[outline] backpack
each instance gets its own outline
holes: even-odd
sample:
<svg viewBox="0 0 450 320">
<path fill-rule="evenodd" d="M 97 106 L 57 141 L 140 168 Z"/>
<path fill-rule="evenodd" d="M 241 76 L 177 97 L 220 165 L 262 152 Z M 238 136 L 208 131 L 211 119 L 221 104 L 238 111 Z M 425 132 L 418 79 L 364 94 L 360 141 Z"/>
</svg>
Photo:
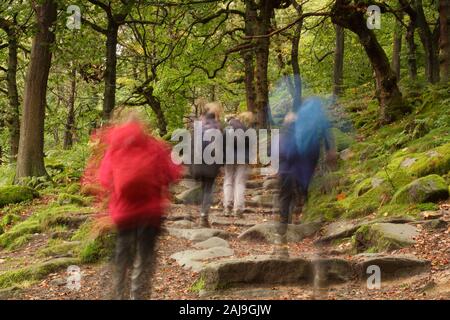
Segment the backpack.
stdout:
<svg viewBox="0 0 450 320">
<path fill-rule="evenodd" d="M 328 119 L 323 109 L 321 98 L 313 97 L 308 99 L 303 103 L 298 112 L 296 117 L 294 134 L 298 153 L 302 155 L 309 155 L 316 152 L 320 147 L 320 142 L 323 137 L 324 139 L 324 133 L 330 126 Z"/>
</svg>

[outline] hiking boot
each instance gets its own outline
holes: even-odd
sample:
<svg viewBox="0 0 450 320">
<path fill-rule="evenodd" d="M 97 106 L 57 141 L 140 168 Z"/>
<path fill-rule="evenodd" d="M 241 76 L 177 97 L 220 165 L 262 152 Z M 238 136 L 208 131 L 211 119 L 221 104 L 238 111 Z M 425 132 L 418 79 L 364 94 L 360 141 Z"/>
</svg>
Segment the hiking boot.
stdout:
<svg viewBox="0 0 450 320">
<path fill-rule="evenodd" d="M 209 219 L 208 221 L 208 216 L 206 215 L 202 215 L 200 219 L 200 227 L 205 228 L 210 228 Z"/>
<path fill-rule="evenodd" d="M 231 208 L 227 207 L 228 208 L 225 208 L 224 212 L 224 216 L 226 217 L 230 217 L 232 215 Z"/>
<path fill-rule="evenodd" d="M 236 215 L 234 216 L 238 219 L 242 219 L 244 218 L 242 210 L 237 210 L 234 215 Z"/>
<path fill-rule="evenodd" d="M 283 235 L 277 234 L 275 240 L 274 248 L 272 254 L 274 256 L 282 258 L 288 258 L 289 256 L 289 247 L 287 243 L 287 239 L 286 234 Z"/>
</svg>

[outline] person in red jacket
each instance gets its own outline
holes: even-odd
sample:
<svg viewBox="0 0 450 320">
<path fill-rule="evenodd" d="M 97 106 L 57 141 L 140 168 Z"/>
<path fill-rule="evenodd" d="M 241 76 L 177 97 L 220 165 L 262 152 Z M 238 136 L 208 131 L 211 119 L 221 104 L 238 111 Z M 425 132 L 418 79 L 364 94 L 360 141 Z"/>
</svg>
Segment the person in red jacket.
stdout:
<svg viewBox="0 0 450 320">
<path fill-rule="evenodd" d="M 108 202 L 109 213 L 117 229 L 117 235 L 113 277 L 113 299 L 123 299 L 127 296 L 125 292 L 127 271 L 131 269 L 131 276 L 130 299 L 143 299 L 147 295 L 155 255 L 154 250 L 161 223 L 161 218 L 169 201 L 169 186 L 181 177 L 181 167 L 173 163 L 171 159 L 170 148 L 163 142 L 148 134 L 143 124 L 133 117 L 125 123 L 108 128 L 104 139 L 107 146 L 103 158 L 99 167 L 97 176 L 100 183 L 109 195 Z"/>
</svg>

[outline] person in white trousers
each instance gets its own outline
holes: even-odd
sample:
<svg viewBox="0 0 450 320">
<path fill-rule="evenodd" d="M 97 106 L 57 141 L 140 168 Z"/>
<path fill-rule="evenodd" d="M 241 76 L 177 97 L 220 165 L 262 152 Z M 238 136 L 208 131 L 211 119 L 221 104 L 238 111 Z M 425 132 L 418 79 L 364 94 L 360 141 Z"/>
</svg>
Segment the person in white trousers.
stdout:
<svg viewBox="0 0 450 320">
<path fill-rule="evenodd" d="M 230 216 L 233 214 L 238 218 L 242 218 L 245 207 L 245 194 L 249 168 L 249 144 L 247 138 L 243 148 L 234 141 L 234 164 L 225 164 L 224 173 L 224 216 Z M 245 112 L 238 115 L 237 118 L 231 118 L 228 122 L 228 129 L 235 129 L 233 130 L 241 129 L 245 132 L 253 123 L 253 114 L 250 112 Z M 241 164 L 237 163 L 237 160 L 242 153 L 244 153 L 245 163 Z"/>
</svg>

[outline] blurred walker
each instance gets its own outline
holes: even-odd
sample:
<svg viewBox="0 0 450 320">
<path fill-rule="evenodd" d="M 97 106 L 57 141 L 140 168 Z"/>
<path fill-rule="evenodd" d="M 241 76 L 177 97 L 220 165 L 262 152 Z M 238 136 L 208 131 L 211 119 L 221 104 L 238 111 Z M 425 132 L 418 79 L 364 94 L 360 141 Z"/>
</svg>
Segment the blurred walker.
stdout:
<svg viewBox="0 0 450 320">
<path fill-rule="evenodd" d="M 104 136 L 107 147 L 98 171 L 99 181 L 108 196 L 108 203 L 109 213 L 117 229 L 117 235 L 113 277 L 113 299 L 126 299 L 125 289 L 128 269 L 131 273 L 130 299 L 144 299 L 149 292 L 149 282 L 153 270 L 155 257 L 154 249 L 160 228 L 161 219 L 168 201 L 169 194 L 168 189 L 169 185 L 179 179 L 181 174 L 181 168 L 172 162 L 168 145 L 148 134 L 146 129 L 135 114 L 131 114 L 125 123 L 114 125 L 106 129 Z"/>
<path fill-rule="evenodd" d="M 333 138 L 331 134 L 329 122 L 323 110 L 322 102 L 319 98 L 313 97 L 305 100 L 296 113 L 288 113 L 285 118 L 283 130 L 280 137 L 280 159 L 279 180 L 280 194 L 279 192 L 280 220 L 278 228 L 278 238 L 274 253 L 275 255 L 288 256 L 287 238 L 286 235 L 288 224 L 292 222 L 292 213 L 297 205 L 303 206 L 308 198 L 308 189 L 320 156 L 321 143 L 324 142 L 325 148 L 327 152 L 327 161 L 334 162 L 336 158 L 336 154 L 334 148 Z"/>
<path fill-rule="evenodd" d="M 248 138 L 245 138 L 245 144 L 238 144 L 235 138 L 233 142 L 233 150 L 229 150 L 234 152 L 234 162 L 231 164 L 225 164 L 224 175 L 224 215 L 229 216 L 233 213 L 238 218 L 242 218 L 245 207 L 245 198 L 246 184 L 248 176 L 250 156 L 249 154 L 250 150 L 249 142 Z M 228 126 L 225 130 L 224 138 L 225 145 L 227 145 L 227 131 L 242 129 L 244 132 L 254 124 L 254 115 L 250 112 L 243 112 L 235 118 L 234 117 L 228 120 Z M 244 158 L 244 163 L 238 163 L 238 159 Z M 227 152 L 225 147 L 224 155 L 226 156 Z"/>
</svg>

